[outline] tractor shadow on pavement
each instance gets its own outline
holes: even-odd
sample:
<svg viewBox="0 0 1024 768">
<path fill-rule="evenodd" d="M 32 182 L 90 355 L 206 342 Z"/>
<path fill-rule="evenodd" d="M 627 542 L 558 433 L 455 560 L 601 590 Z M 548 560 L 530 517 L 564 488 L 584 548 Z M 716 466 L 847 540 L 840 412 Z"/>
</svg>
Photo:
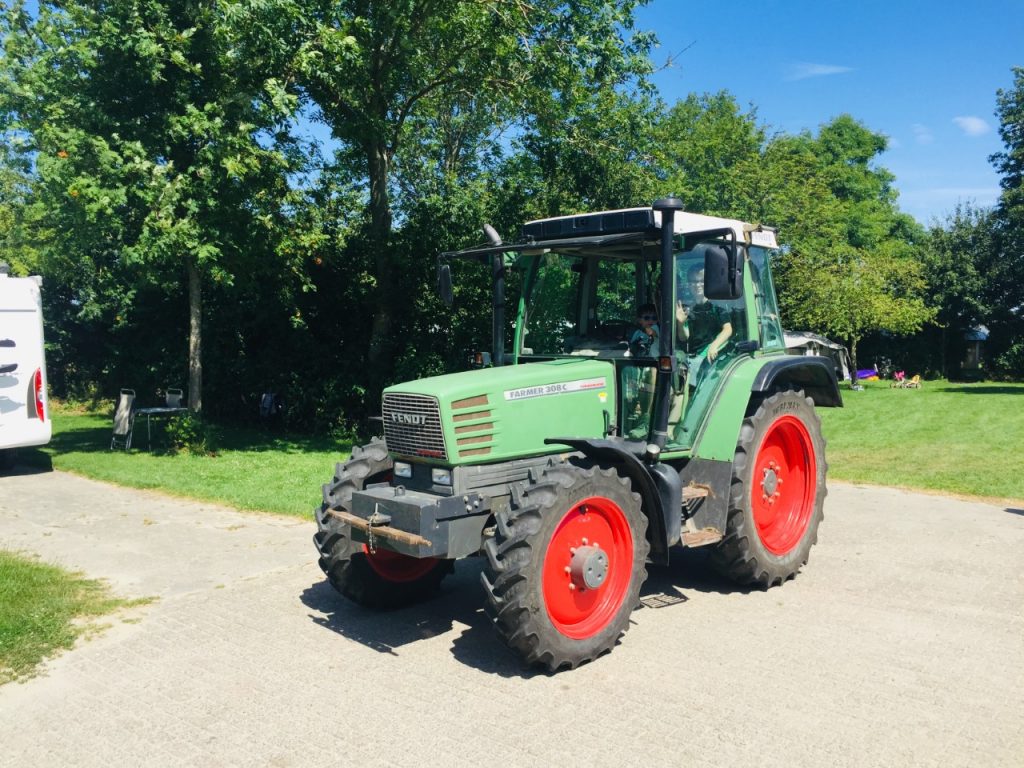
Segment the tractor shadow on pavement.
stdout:
<svg viewBox="0 0 1024 768">
<path fill-rule="evenodd" d="M 483 611 L 483 596 L 479 581 L 483 566 L 482 558 L 468 558 L 457 563 L 455 573 L 444 580 L 437 595 L 427 601 L 394 611 L 376 611 L 359 607 L 337 593 L 326 580 L 314 584 L 303 592 L 300 599 L 307 607 L 321 615 L 309 614 L 312 622 L 376 651 L 393 655 L 403 646 L 449 633 L 456 633 L 452 641 L 452 654 L 461 663 L 484 672 L 509 677 L 530 677 L 543 672 L 525 669 L 519 661 L 500 641 Z"/>
<path fill-rule="evenodd" d="M 483 609 L 483 595 L 479 579 L 484 566 L 483 558 L 468 558 L 457 563 L 455 573 L 443 581 L 439 592 L 434 598 L 409 607 L 393 611 L 374 611 L 357 606 L 338 594 L 326 580 L 315 583 L 302 593 L 301 600 L 312 612 L 309 617 L 314 623 L 381 653 L 395 655 L 404 646 L 446 634 L 452 634 L 451 653 L 458 662 L 482 672 L 508 678 L 528 678 L 548 675 L 544 670 L 527 668 L 499 639 Z M 680 607 L 688 601 L 687 593 L 695 592 L 725 594 L 745 593 L 752 591 L 737 586 L 715 573 L 707 562 L 707 552 L 673 549 L 671 565 L 663 567 L 648 567 L 648 578 L 641 590 L 641 607 L 649 609 Z"/>
<path fill-rule="evenodd" d="M 710 563 L 708 549 L 690 549 L 675 547 L 670 552 L 671 560 L 668 566 L 648 566 L 648 578 L 641 590 L 641 606 L 652 608 L 660 608 L 687 602 L 686 592 L 696 592 L 728 595 L 733 594 L 744 594 L 757 590 L 740 586 L 718 574 Z"/>
<path fill-rule="evenodd" d="M 452 628 L 452 614 L 442 609 L 440 604 L 448 598 L 447 582 L 438 596 L 423 603 L 392 611 L 379 611 L 361 607 L 341 596 L 325 580 L 312 585 L 303 592 L 300 599 L 307 607 L 323 615 L 310 614 L 310 619 L 315 623 L 381 653 L 397 655 L 396 650 L 406 645 L 449 632 Z"/>
</svg>

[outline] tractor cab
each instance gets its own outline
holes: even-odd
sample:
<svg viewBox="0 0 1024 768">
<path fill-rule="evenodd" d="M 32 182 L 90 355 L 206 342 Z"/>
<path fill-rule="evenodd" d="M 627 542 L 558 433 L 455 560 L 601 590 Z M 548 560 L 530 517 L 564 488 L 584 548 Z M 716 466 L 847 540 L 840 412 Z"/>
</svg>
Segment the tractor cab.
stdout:
<svg viewBox="0 0 1024 768">
<path fill-rule="evenodd" d="M 776 244 L 774 231 L 736 221 L 681 212 L 674 214 L 667 257 L 662 243 L 662 212 L 647 207 L 527 222 L 516 244 L 494 244 L 441 255 L 442 274 L 452 259 L 472 257 L 492 262 L 496 298 L 504 298 L 506 274 L 512 269 L 521 280 L 510 351 L 503 350 L 507 331 L 504 321 L 496 325 L 492 362 L 516 365 L 563 358 L 597 358 L 614 364 L 617 395 L 610 434 L 632 440 L 650 441 L 657 437 L 655 394 L 659 364 L 671 368 L 664 451 L 689 451 L 726 372 L 739 356 L 784 349 L 769 261 Z M 494 305 L 496 318 L 514 308 Z M 734 273 L 729 283 L 730 257 Z M 667 354 L 660 343 L 666 339 Z"/>
</svg>

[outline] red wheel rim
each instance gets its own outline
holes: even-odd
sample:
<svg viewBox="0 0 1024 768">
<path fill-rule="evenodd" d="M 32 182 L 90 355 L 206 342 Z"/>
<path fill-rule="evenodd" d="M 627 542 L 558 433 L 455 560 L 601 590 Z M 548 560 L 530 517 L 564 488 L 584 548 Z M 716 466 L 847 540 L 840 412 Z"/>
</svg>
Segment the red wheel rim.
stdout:
<svg viewBox="0 0 1024 768">
<path fill-rule="evenodd" d="M 543 566 L 542 589 L 548 615 L 553 625 L 564 635 L 573 639 L 585 639 L 595 635 L 608 626 L 619 610 L 628 592 L 633 569 L 633 538 L 630 526 L 621 508 L 607 497 L 591 497 L 576 503 L 560 521 L 548 544 Z M 597 569 L 605 574 L 599 586 L 588 587 L 578 570 L 584 552 L 590 557 L 582 559 L 594 563 L 605 563 Z"/>
<path fill-rule="evenodd" d="M 753 469 L 751 501 L 757 533 L 764 547 L 774 555 L 782 556 L 791 551 L 804 536 L 813 513 L 816 494 L 816 460 L 810 434 L 802 421 L 794 416 L 787 415 L 779 418 L 770 426 L 758 450 Z"/>
<path fill-rule="evenodd" d="M 374 571 L 382 578 L 388 581 L 398 583 L 406 583 L 415 581 L 427 575 L 437 565 L 437 558 L 416 558 L 387 550 L 379 549 L 374 553 L 370 553 L 368 546 L 364 544 L 363 549 L 366 560 Z"/>
</svg>

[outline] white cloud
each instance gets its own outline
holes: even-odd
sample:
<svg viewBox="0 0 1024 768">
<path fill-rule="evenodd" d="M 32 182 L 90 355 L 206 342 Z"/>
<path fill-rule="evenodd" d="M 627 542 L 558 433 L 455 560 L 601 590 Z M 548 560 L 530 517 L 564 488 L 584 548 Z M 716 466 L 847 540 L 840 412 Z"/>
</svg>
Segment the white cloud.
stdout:
<svg viewBox="0 0 1024 768">
<path fill-rule="evenodd" d="M 935 139 L 929 127 L 922 124 L 916 123 L 911 126 L 916 140 L 920 144 L 930 144 Z"/>
<path fill-rule="evenodd" d="M 833 75 L 853 71 L 851 67 L 835 65 L 800 62 L 793 65 L 786 77 L 787 80 L 794 81 L 817 77 Z"/>
<path fill-rule="evenodd" d="M 988 132 L 991 128 L 986 121 L 981 118 L 974 116 L 958 116 L 952 119 L 954 123 L 963 130 L 966 135 L 971 136 L 979 136 Z"/>
</svg>

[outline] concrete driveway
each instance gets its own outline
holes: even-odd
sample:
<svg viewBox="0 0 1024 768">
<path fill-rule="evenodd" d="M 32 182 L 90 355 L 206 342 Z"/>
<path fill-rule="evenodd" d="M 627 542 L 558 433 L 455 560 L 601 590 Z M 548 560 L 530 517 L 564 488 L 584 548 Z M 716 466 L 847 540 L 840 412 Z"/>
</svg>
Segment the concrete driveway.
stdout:
<svg viewBox="0 0 1024 768">
<path fill-rule="evenodd" d="M 575 671 L 552 676 L 524 671 L 493 635 L 480 607 L 477 561 L 463 561 L 434 601 L 392 614 L 369 614 L 334 595 L 315 564 L 312 521 L 258 515 L 116 487 L 54 472 L 0 478 L 0 547 L 30 552 L 108 581 L 122 597 L 157 596 L 156 602 L 51 662 L 34 680 L 0 687 L 0 765 L 405 766 L 484 764 L 495 766 L 1023 766 L 1024 751 L 1024 510 L 884 489 L 832 484 L 818 546 L 799 578 L 769 592 L 743 592 L 708 574 L 700 552 L 680 553 L 670 568 L 653 570 L 631 630 L 613 653 Z"/>
</svg>

